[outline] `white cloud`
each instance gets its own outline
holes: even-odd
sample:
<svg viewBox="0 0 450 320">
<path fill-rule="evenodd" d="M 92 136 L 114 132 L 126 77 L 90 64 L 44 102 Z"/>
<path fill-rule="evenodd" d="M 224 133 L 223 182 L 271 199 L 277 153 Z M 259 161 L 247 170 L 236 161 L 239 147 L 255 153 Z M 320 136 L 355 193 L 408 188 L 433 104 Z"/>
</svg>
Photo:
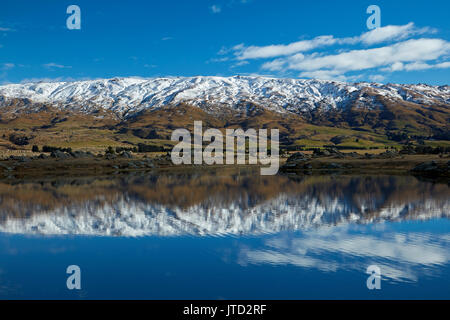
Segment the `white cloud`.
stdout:
<svg viewBox="0 0 450 320">
<path fill-rule="evenodd" d="M 450 61 L 448 61 L 446 62 L 440 63 L 435 65 L 434 67 L 440 69 L 450 68 Z"/>
<path fill-rule="evenodd" d="M 369 77 L 369 80 L 373 82 L 380 82 L 384 80 L 385 78 L 385 76 L 378 74 L 374 75 L 370 75 Z"/>
<path fill-rule="evenodd" d="M 415 37 L 423 34 L 436 33 L 438 30 L 428 27 L 418 28 L 411 22 L 404 25 L 389 25 L 363 33 L 358 36 L 337 38 L 332 35 L 322 35 L 309 40 L 303 40 L 285 44 L 273 44 L 265 46 L 246 45 L 242 43 L 228 48 L 222 47 L 218 54 L 226 57 L 230 61 L 247 61 L 255 59 L 260 59 L 264 61 L 261 67 L 262 70 L 286 75 L 298 71 L 300 77 L 315 78 L 344 81 L 352 80 L 358 80 L 364 76 L 372 81 L 382 81 L 387 77 L 381 73 L 386 72 L 407 71 L 450 68 L 450 62 L 437 62 L 447 60 L 450 56 L 450 42 L 437 38 Z M 242 64 L 233 62 L 232 68 Z M 365 73 L 360 72 L 375 69 Z"/>
<path fill-rule="evenodd" d="M 427 27 L 423 28 L 416 28 L 413 22 L 411 22 L 405 25 L 395 26 L 397 25 L 391 25 L 379 28 L 374 29 L 361 35 L 358 40 L 365 44 L 371 45 L 388 41 L 398 40 L 402 40 L 414 35 L 429 33 L 434 33 L 436 30 Z"/>
<path fill-rule="evenodd" d="M 405 65 L 404 68 L 393 69 L 392 71 L 398 71 L 403 70 L 403 69 L 408 71 L 423 70 L 432 68 L 432 66 L 426 63 L 420 62 L 413 62 L 415 63 L 410 63 Z"/>
<path fill-rule="evenodd" d="M 211 62 L 225 62 L 229 60 L 229 58 L 227 57 L 223 57 L 221 58 L 214 58 L 209 60 L 208 63 Z"/>
<path fill-rule="evenodd" d="M 242 61 L 240 61 L 231 66 L 231 68 L 234 68 L 242 66 L 249 64 L 249 62 L 244 60 Z"/>
<path fill-rule="evenodd" d="M 93 80 L 97 80 L 97 78 L 82 77 L 78 78 L 68 77 L 59 77 L 53 78 L 44 77 L 40 78 L 26 78 L 20 81 L 20 83 L 42 83 L 61 82 L 69 82 L 80 81 Z"/>
<path fill-rule="evenodd" d="M 430 64 L 423 62 L 415 62 L 411 63 L 405 64 L 400 63 L 396 63 L 386 68 L 383 68 L 382 71 L 392 72 L 397 71 L 416 71 L 432 69 L 441 69 L 450 68 L 450 62 L 445 62 L 434 64 Z"/>
<path fill-rule="evenodd" d="M 43 66 L 46 68 L 51 69 L 55 68 L 59 69 L 72 68 L 71 66 L 67 66 L 51 62 L 51 63 L 44 64 Z"/>
<path fill-rule="evenodd" d="M 290 55 L 295 53 L 307 51 L 320 47 L 336 44 L 337 40 L 332 37 L 334 36 L 321 36 L 315 38 L 311 40 L 304 40 L 296 42 L 286 45 L 271 45 L 262 47 L 254 46 L 244 47 L 242 44 L 238 47 L 234 47 L 235 54 L 239 60 L 253 59 L 264 58 L 269 58 L 273 57 Z"/>
<path fill-rule="evenodd" d="M 228 9 L 236 7 L 238 5 L 245 5 L 253 1 L 251 0 L 227 0 L 224 4 L 223 2 L 223 7 L 225 7 Z M 222 12 L 222 6 L 217 4 L 209 7 L 211 11 L 211 12 L 216 14 Z"/>
<path fill-rule="evenodd" d="M 210 8 L 210 10 L 214 13 L 220 13 L 222 10 L 220 6 L 216 5 L 212 5 Z"/>
<path fill-rule="evenodd" d="M 300 73 L 299 77 L 306 78 L 312 78 L 326 80 L 343 81 L 347 81 L 350 79 L 344 75 L 341 71 L 337 70 L 316 70 L 314 71 L 308 71 Z"/>
<path fill-rule="evenodd" d="M 389 41 L 399 40 L 403 40 L 417 34 L 432 33 L 436 30 L 429 28 L 416 28 L 412 22 L 405 25 L 397 26 L 391 25 L 375 29 L 355 37 L 339 38 L 335 38 L 331 35 L 327 35 L 319 36 L 311 40 L 303 40 L 284 45 L 284 44 L 263 46 L 250 46 L 246 47 L 242 44 L 232 49 L 237 59 L 241 60 L 267 58 L 271 58 L 292 55 L 300 52 L 304 52 L 323 47 L 338 44 L 340 45 L 361 43 L 367 45 L 371 45 Z"/>
<path fill-rule="evenodd" d="M 384 68 L 381 69 L 381 71 L 386 71 L 390 72 L 404 70 L 404 64 L 401 62 L 396 62 L 391 65 L 391 66 Z"/>
<path fill-rule="evenodd" d="M 13 63 L 4 63 L 3 66 L 2 70 L 3 68 L 3 70 L 7 70 L 11 69 L 15 67 L 15 64 Z"/>
<path fill-rule="evenodd" d="M 372 49 L 354 50 L 334 55 L 324 55 L 312 54 L 308 56 L 299 55 L 299 54 L 286 58 L 281 58 L 263 65 L 263 69 L 274 71 L 281 70 L 315 71 L 320 70 L 325 70 L 344 73 L 350 71 L 357 71 L 380 67 L 390 66 L 395 69 L 403 69 L 400 63 L 409 62 L 419 62 L 437 59 L 445 55 L 450 53 L 450 43 L 444 40 L 438 39 L 412 39 L 392 45 Z"/>
</svg>

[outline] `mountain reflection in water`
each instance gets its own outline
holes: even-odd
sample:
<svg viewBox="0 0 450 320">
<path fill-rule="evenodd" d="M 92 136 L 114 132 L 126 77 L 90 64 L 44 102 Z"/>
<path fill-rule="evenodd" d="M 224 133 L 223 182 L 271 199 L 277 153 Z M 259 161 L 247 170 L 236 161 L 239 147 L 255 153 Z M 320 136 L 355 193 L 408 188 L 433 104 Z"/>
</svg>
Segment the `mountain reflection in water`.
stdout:
<svg viewBox="0 0 450 320">
<path fill-rule="evenodd" d="M 283 176 L 261 176 L 252 170 L 236 172 L 211 171 L 207 174 L 189 173 L 131 176 L 115 178 L 91 178 L 67 180 L 49 180 L 15 183 L 0 183 L 0 232 L 22 234 L 44 234 L 48 235 L 69 234 L 107 236 L 126 236 L 229 235 L 254 235 L 279 232 L 283 230 L 302 230 L 315 227 L 356 223 L 377 223 L 385 221 L 422 220 L 434 218 L 448 218 L 450 214 L 450 188 L 446 185 L 420 181 L 410 176 L 312 176 L 303 178 Z"/>
<path fill-rule="evenodd" d="M 84 298 L 223 299 L 396 298 L 449 298 L 450 243 L 450 189 L 447 184 L 422 181 L 410 176 L 284 176 L 260 176 L 258 169 L 224 169 L 197 173 L 193 171 L 107 177 L 51 179 L 0 182 L 0 298 L 77 298 L 74 292 L 61 290 L 68 263 L 80 265 L 85 275 L 83 285 L 88 289 L 79 293 Z M 379 293 L 366 289 L 366 268 L 373 263 L 381 268 L 383 283 Z M 115 279 L 114 289 L 110 286 L 109 279 Z M 40 266 L 31 273 L 28 266 Z"/>
</svg>

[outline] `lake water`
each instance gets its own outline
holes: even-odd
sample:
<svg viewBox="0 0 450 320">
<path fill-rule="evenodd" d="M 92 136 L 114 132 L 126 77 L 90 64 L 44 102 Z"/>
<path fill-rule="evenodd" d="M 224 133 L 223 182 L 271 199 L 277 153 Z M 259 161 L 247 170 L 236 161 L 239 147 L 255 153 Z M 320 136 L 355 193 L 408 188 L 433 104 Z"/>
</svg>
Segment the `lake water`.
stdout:
<svg viewBox="0 0 450 320">
<path fill-rule="evenodd" d="M 381 299 L 391 298 L 450 299 L 450 189 L 447 184 L 422 181 L 410 176 L 260 176 L 257 169 L 222 169 L 203 172 L 187 172 L 151 173 L 112 177 L 49 178 L 26 181 L 0 181 L 0 299 L 288 299 Z M 66 269 L 71 264 L 81 268 L 81 290 L 68 290 Z M 366 268 L 371 265 L 379 266 L 381 273 L 381 290 L 368 290 Z"/>
</svg>

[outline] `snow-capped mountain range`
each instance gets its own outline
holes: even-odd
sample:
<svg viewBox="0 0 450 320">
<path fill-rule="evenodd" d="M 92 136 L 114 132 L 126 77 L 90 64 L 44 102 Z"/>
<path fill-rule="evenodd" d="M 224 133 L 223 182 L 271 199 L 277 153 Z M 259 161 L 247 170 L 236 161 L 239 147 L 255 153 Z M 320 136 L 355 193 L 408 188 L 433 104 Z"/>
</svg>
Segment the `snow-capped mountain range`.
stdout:
<svg viewBox="0 0 450 320">
<path fill-rule="evenodd" d="M 425 201 L 417 200 L 395 203 L 388 207 L 380 207 L 371 212 L 367 209 L 373 207 L 372 199 L 362 204 L 360 209 L 341 198 L 335 197 L 320 198 L 309 195 L 291 195 L 281 194 L 275 198 L 245 209 L 236 201 L 225 206 L 216 204 L 212 205 L 200 204 L 185 208 L 175 208 L 160 204 L 154 204 L 133 200 L 125 196 L 114 203 L 101 205 L 96 201 L 88 201 L 79 206 L 64 206 L 54 210 L 41 210 L 26 218 L 5 218 L 0 221 L 0 233 L 58 235 L 67 234 L 105 236 L 173 236 L 188 235 L 199 236 L 212 235 L 216 236 L 231 235 L 252 235 L 276 233 L 286 230 L 294 231 L 318 227 L 354 223 L 378 223 L 386 221 L 421 220 L 448 218 L 450 211 L 450 200 L 430 199 Z"/>
<path fill-rule="evenodd" d="M 450 86 L 408 85 L 369 83 L 349 83 L 319 80 L 285 79 L 243 76 L 225 77 L 199 77 L 153 78 L 149 79 L 135 78 L 121 78 L 68 82 L 47 82 L 19 84 L 11 84 L 0 86 L 0 108 L 13 105 L 11 101 L 17 98 L 23 102 L 16 108 L 30 108 L 40 103 L 50 104 L 58 108 L 80 111 L 88 113 L 101 109 L 112 111 L 116 116 L 125 117 L 144 110 L 161 108 L 168 105 L 175 106 L 181 103 L 197 106 L 210 113 L 214 113 L 223 108 L 240 110 L 250 103 L 281 113 L 290 112 L 297 113 L 321 108 L 325 110 L 332 109 L 344 109 L 349 106 L 355 107 L 376 108 L 380 106 L 377 96 L 392 101 L 406 101 L 422 105 L 450 105 Z"/>
</svg>

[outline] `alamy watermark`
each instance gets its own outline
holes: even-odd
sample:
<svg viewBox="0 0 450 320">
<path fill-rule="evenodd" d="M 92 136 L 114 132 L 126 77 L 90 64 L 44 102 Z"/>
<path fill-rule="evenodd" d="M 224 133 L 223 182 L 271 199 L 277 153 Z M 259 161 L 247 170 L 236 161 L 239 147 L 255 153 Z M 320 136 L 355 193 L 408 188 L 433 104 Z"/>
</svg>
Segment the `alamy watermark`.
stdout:
<svg viewBox="0 0 450 320">
<path fill-rule="evenodd" d="M 77 5 L 69 5 L 66 10 L 66 13 L 71 15 L 66 19 L 66 25 L 69 30 L 81 30 L 81 8 Z M 371 14 L 367 20 L 366 23 L 367 28 L 370 30 L 378 28 L 381 26 L 381 8 L 377 5 L 370 5 L 366 11 L 367 14 Z"/>
<path fill-rule="evenodd" d="M 247 164 L 248 157 L 248 164 L 255 165 L 258 163 L 266 167 L 261 167 L 261 175 L 273 175 L 277 174 L 279 167 L 279 129 L 270 129 L 270 140 L 268 138 L 268 129 L 262 129 L 257 130 L 253 129 L 225 129 L 225 136 L 220 130 L 211 128 L 203 132 L 203 126 L 202 121 L 194 121 L 194 127 L 193 140 L 190 132 L 186 129 L 177 129 L 172 132 L 171 140 L 180 142 L 171 150 L 171 157 L 173 164 L 177 165 L 184 164 L 210 165 L 217 164 Z M 203 142 L 210 143 L 205 147 L 203 147 Z M 225 161 L 224 158 L 224 143 L 225 145 Z"/>
<path fill-rule="evenodd" d="M 366 283 L 368 289 L 371 290 L 375 290 L 373 289 L 380 290 L 381 288 L 381 270 L 379 266 L 375 265 L 371 265 L 367 267 L 366 272 L 366 273 L 370 275 L 367 280 Z"/>
<path fill-rule="evenodd" d="M 371 5 L 367 8 L 366 12 L 367 14 L 371 14 L 367 20 L 366 24 L 368 29 L 370 30 L 378 28 L 381 26 L 381 10 L 379 6 L 375 5 Z"/>
<path fill-rule="evenodd" d="M 66 23 L 67 29 L 72 30 L 80 30 L 81 28 L 81 10 L 79 6 L 77 5 L 71 5 L 67 7 L 66 13 L 71 15 L 67 18 Z"/>
<path fill-rule="evenodd" d="M 67 267 L 66 272 L 66 273 L 71 275 L 67 278 L 66 285 L 69 290 L 81 290 L 81 270 L 79 266 L 75 265 L 71 265 Z"/>
</svg>

